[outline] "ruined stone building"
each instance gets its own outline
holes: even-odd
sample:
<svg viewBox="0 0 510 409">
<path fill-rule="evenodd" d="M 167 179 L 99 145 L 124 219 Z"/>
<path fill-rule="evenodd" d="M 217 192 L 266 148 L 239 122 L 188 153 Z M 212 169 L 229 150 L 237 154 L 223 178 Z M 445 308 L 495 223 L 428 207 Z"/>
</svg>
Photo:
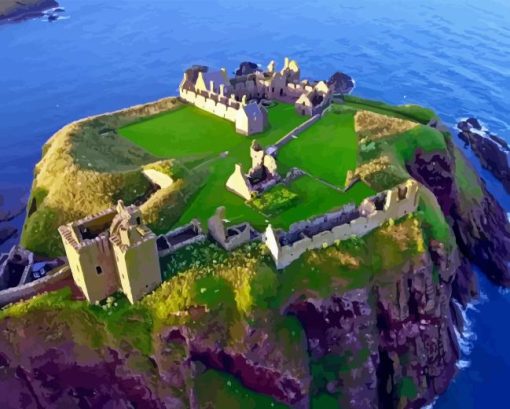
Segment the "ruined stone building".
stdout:
<svg viewBox="0 0 510 409">
<path fill-rule="evenodd" d="M 346 240 L 353 236 L 360 237 L 377 228 L 390 219 L 396 220 L 408 214 L 415 212 L 418 205 L 419 193 L 418 184 L 414 179 L 409 180 L 393 189 L 382 192 L 372 197 L 365 199 L 359 207 L 350 204 L 335 212 L 328 213 L 310 220 L 301 221 L 290 226 L 288 232 L 273 229 L 271 225 L 267 227 L 264 237 L 264 241 L 271 253 L 278 269 L 285 268 L 307 251 L 314 249 L 318 249 L 331 245 L 337 241 Z"/>
<path fill-rule="evenodd" d="M 236 74 L 234 78 L 229 78 L 225 68 L 213 71 L 204 66 L 194 66 L 186 71 L 179 87 L 179 92 L 181 99 L 215 115 L 235 123 L 237 133 L 245 135 L 250 135 L 264 131 L 268 125 L 267 112 L 261 102 L 265 100 L 272 100 L 294 104 L 297 112 L 302 115 L 312 116 L 323 112 L 331 102 L 333 91 L 332 86 L 323 81 L 315 82 L 300 79 L 300 69 L 296 61 L 285 58 L 284 66 L 281 71 L 276 71 L 276 65 L 274 61 L 269 64 L 266 71 L 255 69 L 248 73 Z"/>
<path fill-rule="evenodd" d="M 132 304 L 156 288 L 161 282 L 161 275 L 155 234 L 143 224 L 140 210 L 135 206 L 125 207 L 120 200 L 117 206 L 60 227 L 59 231 L 62 238 L 74 281 L 81 290 L 89 302 L 99 301 L 121 289 Z"/>
<path fill-rule="evenodd" d="M 211 237 L 226 250 L 229 251 L 233 250 L 249 242 L 260 239 L 260 235 L 250 224 L 246 222 L 235 225 L 226 226 L 225 217 L 225 207 L 219 207 L 214 214 L 208 221 L 208 230 Z"/>
<path fill-rule="evenodd" d="M 226 186 L 227 190 L 240 196 L 246 200 L 250 200 L 255 196 L 267 190 L 271 187 L 278 183 L 281 179 L 277 171 L 277 166 L 275 158 L 267 153 L 256 141 L 253 141 L 250 150 L 250 154 L 252 161 L 252 165 L 248 172 L 244 173 L 241 164 L 236 164 L 234 171 L 227 181 Z"/>
</svg>

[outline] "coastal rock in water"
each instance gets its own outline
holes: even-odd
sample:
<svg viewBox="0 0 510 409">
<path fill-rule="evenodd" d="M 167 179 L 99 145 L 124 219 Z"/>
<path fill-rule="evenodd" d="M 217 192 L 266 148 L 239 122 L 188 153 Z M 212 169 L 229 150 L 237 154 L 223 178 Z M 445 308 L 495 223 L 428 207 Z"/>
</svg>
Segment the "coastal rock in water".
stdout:
<svg viewBox="0 0 510 409">
<path fill-rule="evenodd" d="M 44 15 L 44 11 L 60 6 L 55 0 L 25 0 L 21 1 L 17 0 L 4 0 L 0 2 L 0 21 L 19 21 L 41 16 Z"/>
<path fill-rule="evenodd" d="M 355 85 L 353 78 L 346 74 L 341 72 L 337 72 L 332 75 L 328 81 L 328 85 L 334 85 L 334 94 L 340 94 L 345 95 L 350 93 L 353 89 Z"/>
<path fill-rule="evenodd" d="M 456 125 L 460 132 L 458 135 L 468 146 L 470 146 L 475 154 L 479 159 L 483 167 L 489 170 L 496 178 L 502 182 L 508 192 L 510 192 L 510 147 L 505 140 L 488 132 L 484 131 L 479 121 L 474 118 L 468 118 L 467 120 L 461 121 Z"/>
</svg>

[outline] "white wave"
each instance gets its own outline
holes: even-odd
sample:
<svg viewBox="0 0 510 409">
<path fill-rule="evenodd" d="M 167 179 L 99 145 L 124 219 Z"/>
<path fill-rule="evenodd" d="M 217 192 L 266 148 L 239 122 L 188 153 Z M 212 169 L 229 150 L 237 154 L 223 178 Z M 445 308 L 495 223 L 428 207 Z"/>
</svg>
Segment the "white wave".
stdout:
<svg viewBox="0 0 510 409">
<path fill-rule="evenodd" d="M 437 398 L 436 398 L 428 405 L 423 407 L 422 409 L 433 409 L 434 406 L 437 401 Z"/>
<path fill-rule="evenodd" d="M 468 360 L 464 360 L 460 359 L 462 360 L 457 361 L 456 365 L 457 369 L 462 370 L 470 367 L 471 363 L 472 362 Z"/>
</svg>

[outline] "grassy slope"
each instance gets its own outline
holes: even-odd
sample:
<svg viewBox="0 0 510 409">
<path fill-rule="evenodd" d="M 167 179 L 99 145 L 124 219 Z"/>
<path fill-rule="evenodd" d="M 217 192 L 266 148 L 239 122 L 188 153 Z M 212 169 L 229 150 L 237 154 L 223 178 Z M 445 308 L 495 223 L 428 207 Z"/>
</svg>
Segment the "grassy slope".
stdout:
<svg viewBox="0 0 510 409">
<path fill-rule="evenodd" d="M 27 248 L 41 255 L 58 256 L 63 255 L 63 247 L 57 229 L 62 224 L 102 210 L 114 204 L 120 199 L 130 203 L 147 192 L 151 185 L 142 173 L 142 167 L 159 159 L 123 138 L 118 136 L 115 128 L 136 120 L 140 117 L 175 108 L 178 104 L 175 99 L 167 99 L 150 104 L 134 107 L 130 109 L 87 119 L 72 123 L 59 130 L 43 147 L 43 157 L 36 166 L 31 195 L 28 206 L 28 213 L 22 233 L 21 244 Z M 166 201 L 173 200 L 178 192 L 174 188 L 164 192 Z M 149 216 L 156 220 L 159 208 L 153 206 Z"/>
</svg>

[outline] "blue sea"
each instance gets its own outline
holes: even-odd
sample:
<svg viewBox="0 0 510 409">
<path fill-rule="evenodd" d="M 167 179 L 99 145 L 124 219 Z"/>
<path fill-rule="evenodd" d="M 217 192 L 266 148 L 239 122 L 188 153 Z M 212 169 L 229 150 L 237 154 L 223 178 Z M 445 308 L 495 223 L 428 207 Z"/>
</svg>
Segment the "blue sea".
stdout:
<svg viewBox="0 0 510 409">
<path fill-rule="evenodd" d="M 67 123 L 85 116 L 113 110 L 175 94 L 184 69 L 191 64 L 202 64 L 234 70 L 238 62 L 248 60 L 267 64 L 272 58 L 281 64 L 285 55 L 297 59 L 305 76 L 315 79 L 327 78 L 338 69 L 356 78 L 355 94 L 396 104 L 418 103 L 435 109 L 449 126 L 466 115 L 476 115 L 494 132 L 507 138 L 510 124 L 510 2 L 506 0 L 354 0 L 277 1 L 206 0 L 200 1 L 155 0 L 151 1 L 60 0 L 65 12 L 57 21 L 49 22 L 42 18 L 15 24 L 0 24 L 0 193 L 5 199 L 0 208 L 16 208 L 28 195 L 35 163 L 40 159 L 42 145 L 54 132 Z M 436 401 L 434 408 L 509 408 L 507 390 L 510 373 L 510 328 L 507 317 L 510 312 L 510 293 L 497 288 L 480 275 L 482 299 L 466 311 L 467 329 L 461 340 L 463 355 L 459 374 L 447 392 Z M 487 172 L 481 171 L 489 188 L 510 212 L 510 198 Z M 10 223 L 19 228 L 24 219 L 22 215 Z M 0 250 L 13 244 L 14 238 Z"/>
</svg>

